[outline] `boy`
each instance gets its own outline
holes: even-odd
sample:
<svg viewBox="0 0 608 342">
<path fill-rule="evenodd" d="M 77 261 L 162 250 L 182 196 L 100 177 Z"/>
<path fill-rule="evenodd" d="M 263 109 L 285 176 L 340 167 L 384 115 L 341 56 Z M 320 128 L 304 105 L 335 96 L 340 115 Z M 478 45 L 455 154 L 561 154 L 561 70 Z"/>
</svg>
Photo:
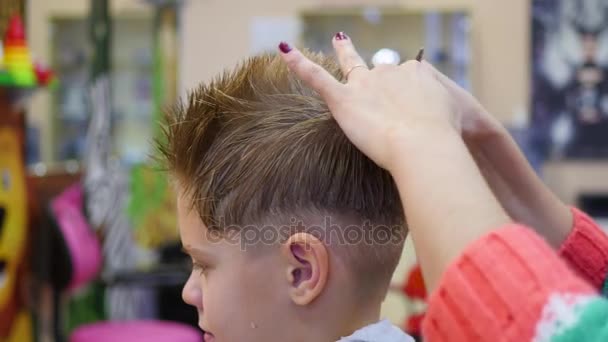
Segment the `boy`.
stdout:
<svg viewBox="0 0 608 342">
<path fill-rule="evenodd" d="M 375 164 L 350 143 L 319 96 L 290 73 L 278 55 L 262 55 L 251 59 L 191 93 L 186 103 L 179 104 L 168 116 L 165 142 L 159 144 L 177 188 L 179 229 L 185 251 L 191 256 L 194 268 L 183 290 L 183 299 L 198 309 L 200 326 L 205 332 L 205 341 L 411 341 L 401 330 L 380 319 L 380 308 L 401 253 L 406 233 L 405 220 L 399 194 L 390 174 Z M 311 59 L 340 79 L 338 65 L 321 55 L 311 55 Z"/>
</svg>

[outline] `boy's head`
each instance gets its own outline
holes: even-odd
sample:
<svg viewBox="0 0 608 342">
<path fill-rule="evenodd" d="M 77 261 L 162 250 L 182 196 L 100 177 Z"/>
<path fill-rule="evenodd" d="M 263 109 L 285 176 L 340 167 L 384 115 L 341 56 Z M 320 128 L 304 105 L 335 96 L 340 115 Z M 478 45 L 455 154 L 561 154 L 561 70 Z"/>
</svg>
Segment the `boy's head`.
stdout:
<svg viewBox="0 0 608 342">
<path fill-rule="evenodd" d="M 403 212 L 396 187 L 390 175 L 367 158 L 348 141 L 320 97 L 291 74 L 278 55 L 263 55 L 252 58 L 192 92 L 185 103 L 178 104 L 168 115 L 164 141 L 159 145 L 178 190 L 178 212 L 181 240 L 195 266 L 183 292 L 184 300 L 198 309 L 201 328 L 207 332 L 206 339 L 221 341 L 279 341 L 294 340 L 294 336 L 316 340 L 336 339 L 378 319 L 380 305 L 401 254 L 405 232 Z M 334 62 L 320 55 L 311 55 L 312 59 L 340 78 L 339 69 Z"/>
</svg>

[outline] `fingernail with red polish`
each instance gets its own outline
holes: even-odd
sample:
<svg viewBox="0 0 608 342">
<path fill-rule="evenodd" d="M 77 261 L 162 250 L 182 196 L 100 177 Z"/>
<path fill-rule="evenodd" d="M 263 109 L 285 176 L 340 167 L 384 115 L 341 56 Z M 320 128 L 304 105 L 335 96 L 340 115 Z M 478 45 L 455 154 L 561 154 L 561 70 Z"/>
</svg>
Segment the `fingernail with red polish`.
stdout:
<svg viewBox="0 0 608 342">
<path fill-rule="evenodd" d="M 336 32 L 335 39 L 338 40 L 347 40 L 348 38 L 348 36 L 343 32 L 338 32 L 337 34 Z"/>
<path fill-rule="evenodd" d="M 282 53 L 288 53 L 292 50 L 291 46 L 287 43 L 286 42 L 282 42 L 279 44 L 279 48 Z"/>
</svg>

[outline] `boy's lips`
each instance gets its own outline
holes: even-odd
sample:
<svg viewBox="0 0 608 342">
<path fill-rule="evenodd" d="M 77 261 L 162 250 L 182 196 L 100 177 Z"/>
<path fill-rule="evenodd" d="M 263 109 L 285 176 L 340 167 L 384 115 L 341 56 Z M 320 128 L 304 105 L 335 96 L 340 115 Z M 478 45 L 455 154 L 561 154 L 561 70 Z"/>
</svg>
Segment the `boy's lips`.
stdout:
<svg viewBox="0 0 608 342">
<path fill-rule="evenodd" d="M 215 340 L 213 334 L 212 334 L 208 332 L 204 332 L 203 339 L 204 342 L 214 342 Z"/>
<path fill-rule="evenodd" d="M 206 342 L 214 342 L 215 340 L 214 335 L 208 331 L 209 330 L 205 328 L 203 322 L 201 321 L 199 321 L 199 328 L 202 330 L 203 334 L 203 341 Z"/>
</svg>

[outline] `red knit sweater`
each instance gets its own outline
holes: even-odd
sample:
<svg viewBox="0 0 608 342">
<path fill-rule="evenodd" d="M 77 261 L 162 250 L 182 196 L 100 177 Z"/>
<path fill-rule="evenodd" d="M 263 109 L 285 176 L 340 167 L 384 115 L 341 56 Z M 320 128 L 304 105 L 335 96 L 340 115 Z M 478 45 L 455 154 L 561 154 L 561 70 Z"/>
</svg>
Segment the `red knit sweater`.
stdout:
<svg viewBox="0 0 608 342">
<path fill-rule="evenodd" d="M 450 266 L 444 274 L 437 289 L 431 294 L 426 318 L 423 324 L 423 335 L 427 341 L 608 341 L 608 302 L 600 294 L 605 282 L 608 270 L 608 237 L 593 220 L 579 210 L 573 209 L 574 225 L 572 231 L 557 253 L 541 238 L 529 228 L 519 225 L 510 225 L 497 230 L 483 237 L 469 246 Z"/>
</svg>

